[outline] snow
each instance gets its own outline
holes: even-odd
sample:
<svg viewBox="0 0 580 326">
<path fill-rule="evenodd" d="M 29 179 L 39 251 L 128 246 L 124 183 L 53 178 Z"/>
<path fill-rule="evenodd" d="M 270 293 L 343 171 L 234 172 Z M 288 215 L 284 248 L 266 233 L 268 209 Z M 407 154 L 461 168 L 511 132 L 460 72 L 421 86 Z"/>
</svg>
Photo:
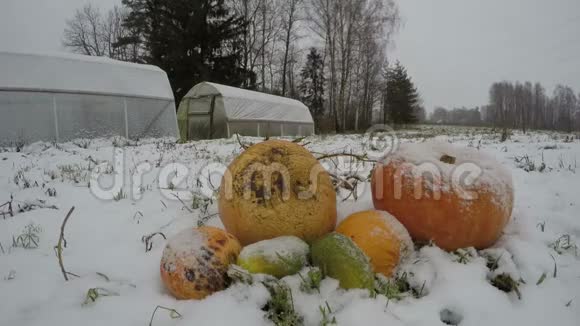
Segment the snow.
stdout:
<svg viewBox="0 0 580 326">
<path fill-rule="evenodd" d="M 305 264 L 309 251 L 309 246 L 302 240 L 294 236 L 284 236 L 273 239 L 265 240 L 244 247 L 239 257 L 242 260 L 247 260 L 253 257 L 260 257 L 269 262 L 274 263 L 280 261 L 280 257 L 284 257 L 293 261 L 301 261 Z"/>
<path fill-rule="evenodd" d="M 227 165 L 241 151 L 238 141 L 234 138 L 181 144 L 155 139 L 119 145 L 119 139 L 94 139 L 87 148 L 71 143 L 59 144 L 37 143 L 24 147 L 21 152 L 0 150 L 0 205 L 13 198 L 14 216 L 0 214 L 0 314 L 3 325 L 147 325 L 157 305 L 177 310 L 183 317 L 172 319 L 168 311 L 157 310 L 152 325 L 269 325 L 262 309 L 270 295 L 262 284 L 237 284 L 202 301 L 177 301 L 164 289 L 159 276 L 159 264 L 166 241 L 160 236 L 152 238 L 152 251 L 146 252 L 142 237 L 160 231 L 169 238 L 203 220 L 207 225 L 221 227 L 215 200 L 205 197 L 213 195 L 211 189 L 198 187 L 199 171 L 205 171 L 200 179 L 208 176 L 206 167 Z M 461 325 L 577 325 L 580 318 L 580 260 L 575 246 L 580 240 L 580 231 L 577 159 L 580 155 L 580 141 L 566 142 L 565 135 L 545 132 L 517 133 L 504 143 L 498 143 L 499 135 L 467 128 L 425 129 L 401 134 L 401 143 L 421 142 L 436 135 L 436 141 L 450 142 L 461 148 L 474 148 L 497 159 L 512 175 L 515 192 L 514 214 L 502 237 L 494 247 L 478 253 L 466 249 L 466 262 L 459 262 L 457 254 L 427 246 L 415 251 L 400 269 L 407 273 L 409 284 L 423 293 L 417 298 L 409 295 L 397 302 L 380 295 L 373 299 L 365 290 L 342 291 L 334 279 L 323 279 L 319 292 L 305 293 L 300 290 L 301 277 L 291 276 L 282 279 L 291 287 L 296 310 L 304 319 L 306 325 L 318 325 L 322 318 L 320 308 L 329 305 L 339 325 L 443 325 L 441 318 L 461 320 Z M 309 149 L 316 152 L 363 152 L 363 137 L 358 135 L 308 137 Z M 91 172 L 97 163 L 106 166 L 122 166 L 126 172 L 142 171 L 139 178 L 124 177 L 122 196 L 114 184 L 115 174 L 107 167 L 98 178 L 105 192 L 113 193 L 117 200 L 99 200 Z M 358 201 L 341 192 L 338 210 L 340 220 L 354 212 L 373 209 L 369 185 L 365 183 L 358 186 Z M 67 245 L 63 250 L 65 269 L 79 276 L 65 283 L 54 252 L 63 219 L 73 205 L 74 211 L 64 231 Z M 519 285 L 521 301 L 514 292 L 505 293 L 490 285 L 489 280 L 501 273 L 526 282 Z M 12 246 L 13 237 L 19 237 L 30 223 L 39 227 L 38 248 L 26 249 Z M 103 288 L 114 295 L 98 297 L 95 302 L 82 305 L 90 288 Z M 515 159 L 527 155 L 537 168 L 529 172 L 519 167 Z M 371 166 L 362 165 L 354 167 L 362 177 L 367 177 Z M 497 258 L 497 268 L 492 271 L 487 266 L 488 256 Z M 195 210 L 190 207 L 193 196 L 201 205 Z M 343 161 L 338 169 L 352 169 L 353 165 Z M 243 142 L 259 142 L 259 138 L 244 138 Z M 170 173 L 162 169 L 169 164 L 173 164 Z M 543 161 L 546 167 L 541 172 L 537 169 Z M 143 181 L 138 185 L 129 182 L 133 179 Z M 115 158 L 115 150 L 124 154 Z M 186 167 L 185 177 L 179 166 Z"/>
<path fill-rule="evenodd" d="M 440 192 L 456 192 L 462 198 L 469 198 L 469 192 L 475 189 L 484 189 L 494 194 L 491 198 L 502 200 L 499 204 L 509 209 L 511 202 L 509 193 L 513 190 L 511 174 L 506 168 L 499 164 L 494 156 L 477 150 L 473 148 L 453 146 L 447 142 L 439 140 L 431 140 L 423 142 L 402 144 L 396 152 L 386 157 L 383 164 L 388 164 L 392 161 L 400 161 L 410 168 L 403 171 L 406 176 L 405 181 L 410 188 L 416 177 L 422 176 L 417 173 L 431 173 L 434 180 L 424 179 L 425 186 L 433 188 L 428 192 L 435 192 L 435 196 Z M 466 199 L 466 205 L 472 202 Z M 445 158 L 452 161 L 445 162 Z"/>
<path fill-rule="evenodd" d="M 200 232 L 193 228 L 191 228 L 182 231 L 174 236 L 168 240 L 168 244 L 167 248 L 171 248 L 171 251 L 175 252 L 184 253 L 197 253 L 201 254 L 201 247 L 207 244 L 207 237 L 204 233 Z"/>
<path fill-rule="evenodd" d="M 167 241 L 167 245 L 164 250 L 161 263 L 165 266 L 166 271 L 171 273 L 176 271 L 176 262 L 182 262 L 183 265 L 188 266 L 196 266 L 199 268 L 212 268 L 209 266 L 200 266 L 197 260 L 202 257 L 203 253 L 202 249 L 207 243 L 207 235 L 193 228 L 188 228 L 175 235 Z"/>
</svg>

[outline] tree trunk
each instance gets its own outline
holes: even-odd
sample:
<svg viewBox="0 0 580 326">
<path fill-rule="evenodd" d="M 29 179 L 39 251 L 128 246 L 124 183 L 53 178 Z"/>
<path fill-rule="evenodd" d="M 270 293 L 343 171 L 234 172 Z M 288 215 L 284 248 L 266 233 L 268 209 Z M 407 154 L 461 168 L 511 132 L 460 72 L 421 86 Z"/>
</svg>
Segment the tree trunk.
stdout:
<svg viewBox="0 0 580 326">
<path fill-rule="evenodd" d="M 266 88 L 266 84 L 265 80 L 266 76 L 265 56 L 266 48 L 266 15 L 267 13 L 266 0 L 262 0 L 262 7 L 261 5 L 262 13 L 262 35 L 261 58 L 261 75 L 262 79 L 261 84 L 262 92 L 265 92 Z"/>
<path fill-rule="evenodd" d="M 289 1 L 289 8 L 286 34 L 285 39 L 285 44 L 283 64 L 282 77 L 282 96 L 286 96 L 286 83 L 288 63 L 288 58 L 289 54 L 292 31 L 294 23 L 294 18 L 297 2 L 297 0 L 286 0 Z"/>
</svg>

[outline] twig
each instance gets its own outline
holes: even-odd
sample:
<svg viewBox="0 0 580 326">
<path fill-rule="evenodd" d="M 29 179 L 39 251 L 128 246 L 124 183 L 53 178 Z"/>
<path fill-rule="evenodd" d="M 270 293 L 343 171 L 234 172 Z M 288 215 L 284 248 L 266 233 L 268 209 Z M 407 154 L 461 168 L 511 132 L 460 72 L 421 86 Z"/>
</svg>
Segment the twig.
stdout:
<svg viewBox="0 0 580 326">
<path fill-rule="evenodd" d="M 372 162 L 374 163 L 378 161 L 370 159 L 369 159 L 365 153 L 365 155 L 361 155 L 350 153 L 343 152 L 341 153 L 334 153 L 328 154 L 326 153 L 312 152 L 313 154 L 320 155 L 317 159 L 318 161 L 331 158 L 342 157 L 351 157 L 363 162 Z"/>
<path fill-rule="evenodd" d="M 61 228 L 59 240 L 55 248 L 56 250 L 59 263 L 62 273 L 66 282 L 67 281 L 69 280 L 68 275 L 73 275 L 78 277 L 78 275 L 73 274 L 66 271 L 64 266 L 62 254 L 63 250 L 63 246 L 65 248 L 67 247 L 67 243 L 65 238 L 64 235 L 65 228 L 67 223 L 75 208 L 74 205 L 69 211 L 64 220 L 61 226 Z"/>
<path fill-rule="evenodd" d="M 332 173 L 328 173 L 333 181 L 334 186 L 336 191 L 342 188 L 348 191 L 348 195 L 342 200 L 344 201 L 348 200 L 352 196 L 355 200 L 359 200 L 358 199 L 357 189 L 359 182 L 365 182 L 364 179 L 357 175 L 350 175 L 342 177 L 336 175 Z"/>
<path fill-rule="evenodd" d="M 204 226 L 208 221 L 214 217 L 219 215 L 219 213 L 216 213 L 212 214 L 198 218 L 197 226 L 200 227 Z"/>
<path fill-rule="evenodd" d="M 144 217 L 143 213 L 139 211 L 138 211 L 134 214 L 133 219 L 133 220 L 137 219 L 137 223 L 138 225 L 140 221 L 137 216 L 139 215 L 140 217 Z"/>
<path fill-rule="evenodd" d="M 182 315 L 174 309 L 161 306 L 158 305 L 154 310 L 151 317 L 150 321 L 149 326 L 152 326 L 153 324 L 153 320 L 158 309 L 160 309 L 168 311 L 170 313 L 170 317 L 173 319 L 182 318 Z"/>
<path fill-rule="evenodd" d="M 104 273 L 96 272 L 97 275 L 103 278 L 108 282 L 110 282 L 110 278 L 105 274 Z"/>
<path fill-rule="evenodd" d="M 302 142 L 305 138 L 308 138 L 305 136 L 297 138 L 291 141 L 294 143 L 298 143 L 298 144 Z"/>
<path fill-rule="evenodd" d="M 178 199 L 178 201 L 180 201 L 185 209 L 189 211 L 189 213 L 193 213 L 193 209 L 192 211 L 182 200 L 177 194 L 172 194 L 174 197 Z"/>
<path fill-rule="evenodd" d="M 14 217 L 14 214 L 12 206 L 13 200 L 13 195 L 10 196 L 10 201 L 7 202 L 1 205 L 0 204 L 0 208 L 6 206 L 8 206 L 8 210 L 6 211 L 11 215 L 9 216 Z M 6 212 L 3 211 L 2 213 L 4 217 Z"/>
</svg>

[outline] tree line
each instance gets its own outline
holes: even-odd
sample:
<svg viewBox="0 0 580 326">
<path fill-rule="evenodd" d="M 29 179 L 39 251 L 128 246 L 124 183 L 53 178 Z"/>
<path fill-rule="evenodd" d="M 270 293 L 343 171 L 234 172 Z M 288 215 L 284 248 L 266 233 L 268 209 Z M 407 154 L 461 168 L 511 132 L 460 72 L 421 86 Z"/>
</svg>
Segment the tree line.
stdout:
<svg viewBox="0 0 580 326">
<path fill-rule="evenodd" d="M 124 0 L 121 7 L 116 7 L 105 13 L 90 4 L 78 9 L 73 17 L 67 21 L 63 39 L 63 45 L 75 52 L 88 55 L 105 56 L 120 60 L 157 65 L 167 72 L 177 103 L 196 84 L 202 81 L 210 81 L 303 100 L 309 108 L 320 130 L 364 130 L 377 120 L 399 124 L 416 122 L 424 113 L 418 93 L 402 64 L 388 65 L 387 48 L 400 23 L 399 12 L 395 0 Z"/>
<path fill-rule="evenodd" d="M 547 96 L 545 87 L 538 83 L 527 82 L 523 83 L 499 82 L 493 84 L 490 89 L 490 103 L 485 114 L 486 122 L 494 126 L 506 128 L 519 128 L 525 131 L 529 129 L 545 129 L 571 132 L 575 130 L 580 130 L 580 108 L 578 98 L 571 87 L 557 84 L 551 97 Z"/>
<path fill-rule="evenodd" d="M 457 108 L 450 110 L 440 107 L 436 108 L 428 120 L 433 123 L 467 125 L 482 125 L 500 128 L 507 128 L 520 129 L 525 132 L 530 129 L 556 130 L 569 132 L 580 131 L 580 92 L 577 96 L 571 87 L 557 84 L 551 96 L 547 94 L 546 88 L 540 83 L 522 82 L 511 82 L 503 81 L 492 84 L 489 91 L 489 104 L 481 107 L 471 108 Z"/>
</svg>

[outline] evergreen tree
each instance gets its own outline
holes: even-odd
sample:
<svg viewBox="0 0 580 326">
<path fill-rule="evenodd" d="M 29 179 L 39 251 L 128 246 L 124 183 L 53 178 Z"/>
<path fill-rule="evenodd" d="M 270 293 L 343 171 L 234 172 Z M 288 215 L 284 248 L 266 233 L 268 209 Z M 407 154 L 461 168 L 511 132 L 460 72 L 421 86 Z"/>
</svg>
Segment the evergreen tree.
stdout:
<svg viewBox="0 0 580 326">
<path fill-rule="evenodd" d="M 141 45 L 143 56 L 141 61 L 158 66 L 167 72 L 177 102 L 196 84 L 202 81 L 211 81 L 239 87 L 242 83 L 254 84 L 255 78 L 252 72 L 242 69 L 242 45 L 245 22 L 243 18 L 231 14 L 224 0 L 122 0 L 123 5 L 131 11 L 123 23 L 134 33 L 120 42 L 137 44 Z"/>
<path fill-rule="evenodd" d="M 301 72 L 301 81 L 299 88 L 301 100 L 308 106 L 313 117 L 315 119 L 317 128 L 318 128 L 320 120 L 324 112 L 324 86 L 325 82 L 324 73 L 324 64 L 321 56 L 316 49 L 317 48 L 311 47 L 309 55 L 308 53 L 306 63 Z"/>
<path fill-rule="evenodd" d="M 420 102 L 418 92 L 411 79 L 408 75 L 406 69 L 398 62 L 394 67 L 387 70 L 386 77 L 385 106 L 385 113 L 388 113 L 388 120 L 395 125 L 415 123 L 417 122 L 416 110 L 418 109 Z"/>
</svg>

